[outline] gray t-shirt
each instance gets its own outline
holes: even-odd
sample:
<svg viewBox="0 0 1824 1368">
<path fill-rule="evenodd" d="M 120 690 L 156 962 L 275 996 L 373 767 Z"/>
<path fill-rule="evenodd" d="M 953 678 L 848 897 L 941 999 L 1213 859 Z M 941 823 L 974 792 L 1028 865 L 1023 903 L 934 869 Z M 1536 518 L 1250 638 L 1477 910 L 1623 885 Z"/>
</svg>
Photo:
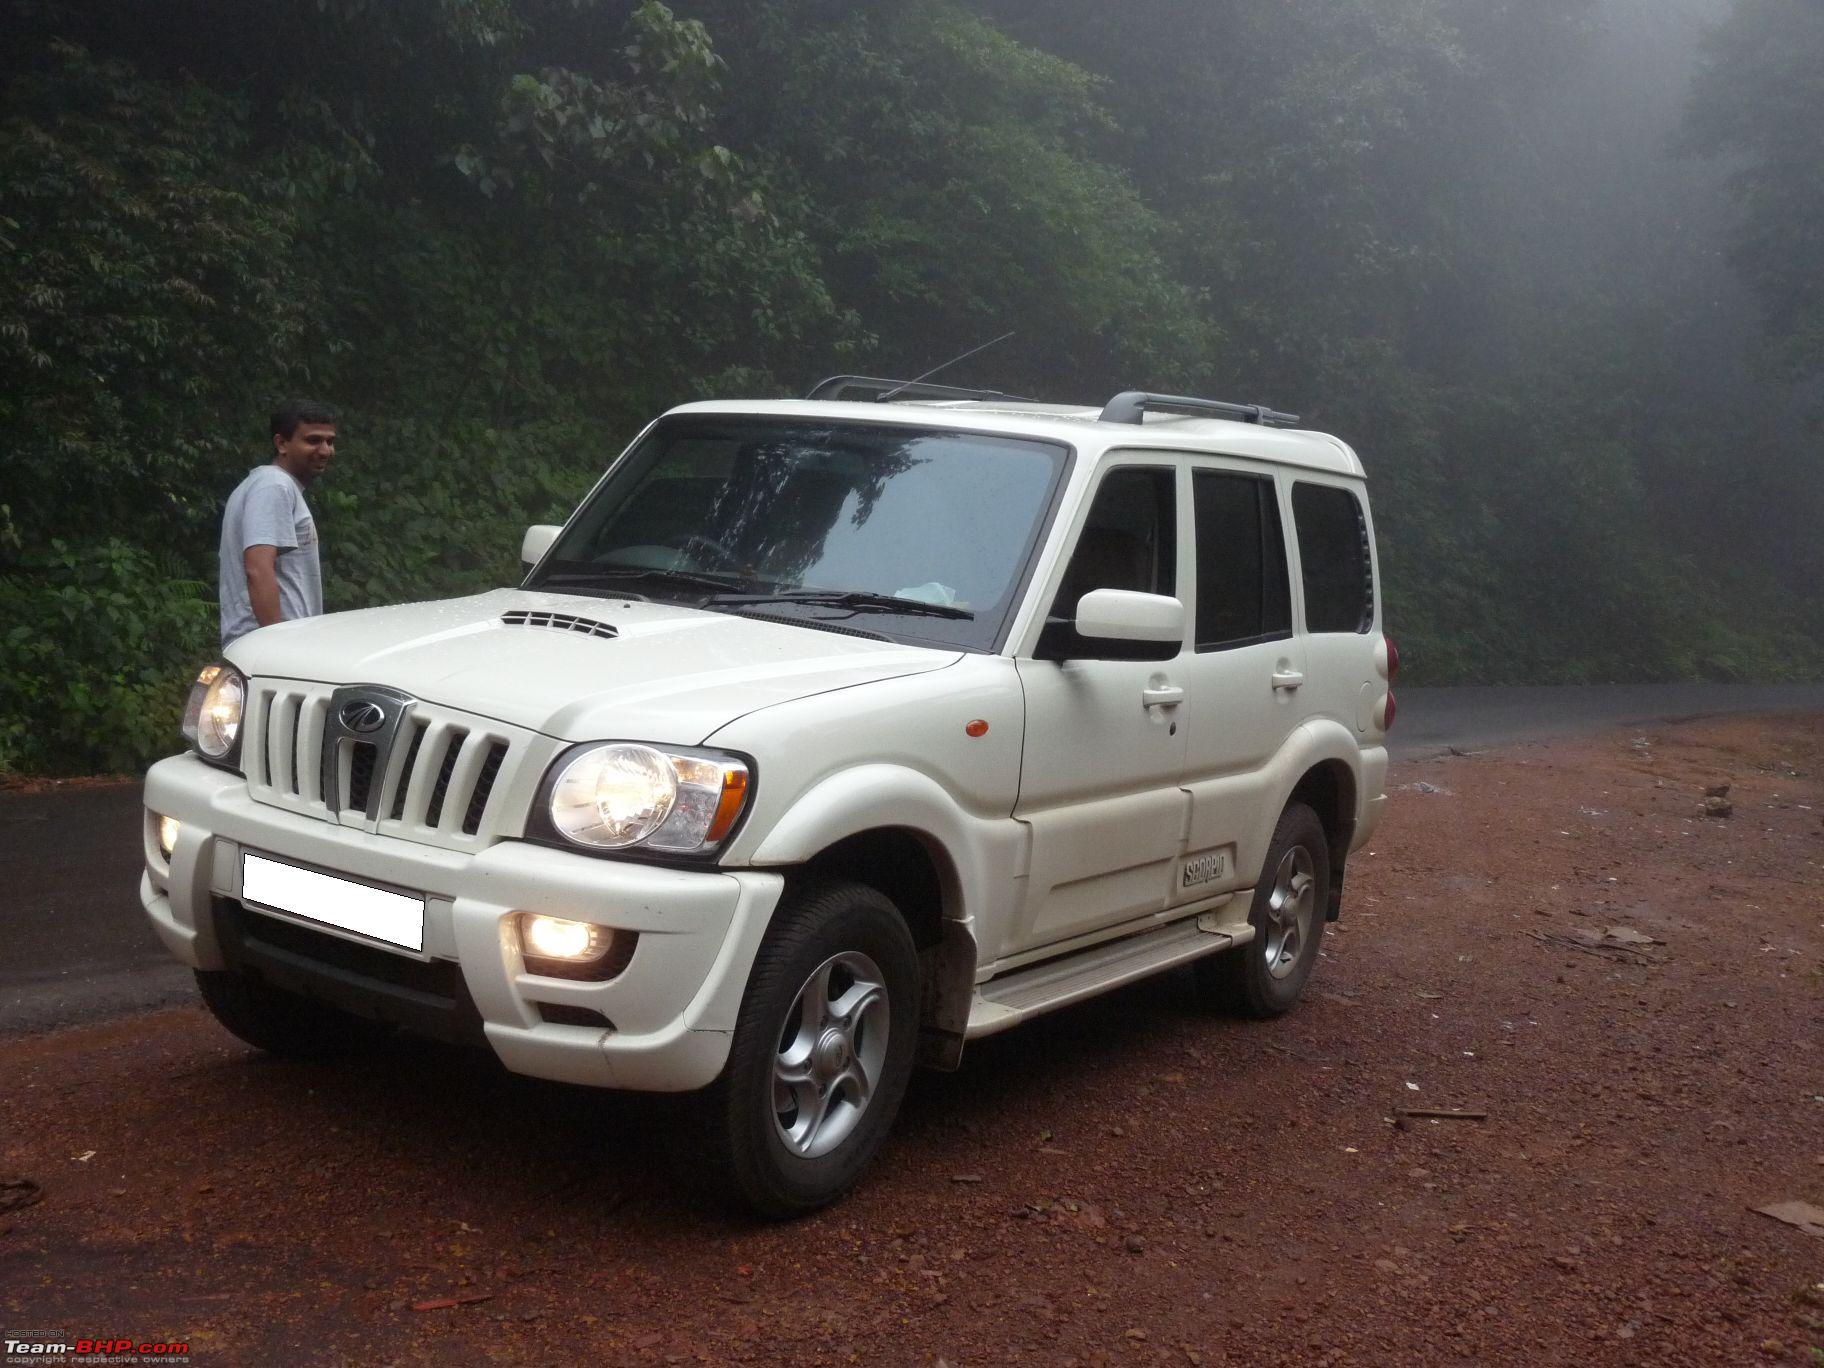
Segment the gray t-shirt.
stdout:
<svg viewBox="0 0 1824 1368">
<path fill-rule="evenodd" d="M 323 611 L 319 553 L 314 520 L 306 503 L 301 484 L 277 465 L 269 464 L 252 469 L 229 497 L 224 511 L 219 554 L 219 594 L 222 647 L 260 626 L 251 606 L 243 555 L 250 546 L 267 545 L 277 547 L 276 574 L 283 620 L 319 615 Z"/>
</svg>

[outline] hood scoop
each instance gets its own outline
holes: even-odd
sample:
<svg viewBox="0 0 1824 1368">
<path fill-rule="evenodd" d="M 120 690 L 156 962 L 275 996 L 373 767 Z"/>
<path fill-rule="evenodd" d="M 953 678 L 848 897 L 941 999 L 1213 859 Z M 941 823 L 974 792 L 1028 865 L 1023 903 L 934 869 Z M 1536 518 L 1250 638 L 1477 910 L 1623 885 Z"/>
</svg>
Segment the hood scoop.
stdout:
<svg viewBox="0 0 1824 1368">
<path fill-rule="evenodd" d="M 600 638 L 611 639 L 618 637 L 618 629 L 607 623 L 575 615 L 548 611 L 514 610 L 504 614 L 501 619 L 502 625 L 509 626 L 543 628 L 580 633 Z"/>
</svg>

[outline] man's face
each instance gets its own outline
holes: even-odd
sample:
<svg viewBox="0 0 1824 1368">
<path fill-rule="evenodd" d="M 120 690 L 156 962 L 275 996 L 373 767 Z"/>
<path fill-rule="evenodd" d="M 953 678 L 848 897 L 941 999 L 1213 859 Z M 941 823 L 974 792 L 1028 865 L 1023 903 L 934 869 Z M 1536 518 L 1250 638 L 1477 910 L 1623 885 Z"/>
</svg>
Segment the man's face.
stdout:
<svg viewBox="0 0 1824 1368">
<path fill-rule="evenodd" d="M 289 438 L 280 436 L 274 438 L 278 464 L 302 484 L 308 484 L 325 471 L 334 455 L 337 430 L 333 423 L 300 423 Z"/>
</svg>

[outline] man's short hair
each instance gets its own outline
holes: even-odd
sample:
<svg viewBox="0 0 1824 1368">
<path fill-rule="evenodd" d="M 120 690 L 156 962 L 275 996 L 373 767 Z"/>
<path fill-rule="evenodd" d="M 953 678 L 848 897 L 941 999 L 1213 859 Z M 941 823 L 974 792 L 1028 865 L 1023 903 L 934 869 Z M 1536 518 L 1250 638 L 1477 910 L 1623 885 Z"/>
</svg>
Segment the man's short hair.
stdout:
<svg viewBox="0 0 1824 1368">
<path fill-rule="evenodd" d="M 324 404 L 303 400 L 293 400 L 278 409 L 271 417 L 271 435 L 288 440 L 294 436 L 299 426 L 306 424 L 336 424 L 339 420 L 336 411 Z"/>
</svg>

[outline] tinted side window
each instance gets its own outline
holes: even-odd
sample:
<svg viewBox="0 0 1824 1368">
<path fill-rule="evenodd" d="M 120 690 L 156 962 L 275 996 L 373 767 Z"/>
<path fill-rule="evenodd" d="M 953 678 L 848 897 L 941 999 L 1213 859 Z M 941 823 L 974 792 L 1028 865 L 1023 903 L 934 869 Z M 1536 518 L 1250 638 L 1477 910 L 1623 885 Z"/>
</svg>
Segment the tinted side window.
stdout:
<svg viewBox="0 0 1824 1368">
<path fill-rule="evenodd" d="M 1102 479 L 1053 607 L 1054 617 L 1074 617 L 1081 597 L 1094 589 L 1109 588 L 1176 596 L 1176 556 L 1175 471 L 1160 467 L 1132 467 L 1113 470 Z"/>
<path fill-rule="evenodd" d="M 1290 586 L 1281 518 L 1272 478 L 1198 469 L 1192 473 L 1197 543 L 1196 647 L 1200 651 L 1289 636 L 1291 631 Z"/>
<path fill-rule="evenodd" d="M 1312 632 L 1368 632 L 1372 626 L 1374 609 L 1371 563 L 1366 521 L 1357 497 L 1347 489 L 1301 483 L 1294 487 L 1293 506 L 1301 563 L 1307 629 Z"/>
</svg>

